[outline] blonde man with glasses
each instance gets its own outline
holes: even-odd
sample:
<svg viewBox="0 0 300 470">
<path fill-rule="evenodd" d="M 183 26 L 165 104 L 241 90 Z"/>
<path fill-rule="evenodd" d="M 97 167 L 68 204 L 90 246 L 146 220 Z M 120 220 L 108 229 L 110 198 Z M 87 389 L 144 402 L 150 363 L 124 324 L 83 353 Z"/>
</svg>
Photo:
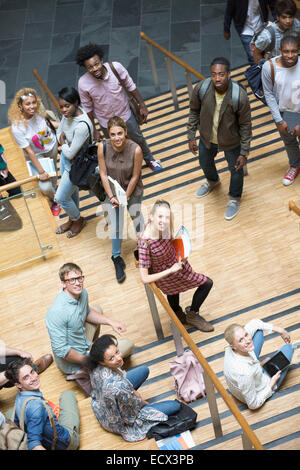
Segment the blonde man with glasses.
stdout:
<svg viewBox="0 0 300 470">
<path fill-rule="evenodd" d="M 46 320 L 46 324 L 50 338 L 55 361 L 58 367 L 63 373 L 67 375 L 67 380 L 75 380 L 84 390 L 87 396 L 90 394 L 90 388 L 83 386 L 89 379 L 84 367 L 86 357 L 88 354 L 92 343 L 99 335 L 101 325 L 110 325 L 119 336 L 126 332 L 126 327 L 123 323 L 104 316 L 100 306 L 89 307 L 88 291 L 84 288 L 84 277 L 81 268 L 77 265 L 73 263 L 66 263 L 59 269 L 59 275 L 62 286 L 62 290 L 57 296 L 47 313 Z M 118 341 L 119 347 L 124 357 L 128 357 L 134 348 L 134 344 L 130 339 L 121 337 Z"/>
</svg>

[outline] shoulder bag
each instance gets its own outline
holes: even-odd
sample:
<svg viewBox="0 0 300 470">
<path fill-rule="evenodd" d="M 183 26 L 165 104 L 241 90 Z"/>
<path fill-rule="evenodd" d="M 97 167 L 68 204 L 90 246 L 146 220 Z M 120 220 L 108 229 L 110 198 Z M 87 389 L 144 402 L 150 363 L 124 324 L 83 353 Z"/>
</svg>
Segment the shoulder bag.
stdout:
<svg viewBox="0 0 300 470">
<path fill-rule="evenodd" d="M 0 450 L 28 450 L 27 443 L 27 435 L 25 431 L 24 420 L 25 407 L 30 400 L 38 400 L 42 402 L 45 407 L 47 411 L 50 423 L 53 429 L 53 434 L 54 436 L 51 447 L 51 450 L 55 450 L 57 439 L 57 435 L 54 418 L 49 408 L 44 401 L 37 397 L 31 397 L 23 402 L 20 417 L 20 424 L 19 428 L 14 422 L 15 412 L 15 407 L 12 413 L 11 419 L 7 419 L 5 423 L 0 427 Z"/>
<path fill-rule="evenodd" d="M 79 151 L 73 159 L 69 175 L 70 181 L 80 189 L 83 190 L 91 190 L 101 202 L 105 200 L 105 193 L 99 173 L 98 166 L 98 146 L 92 142 L 91 132 L 88 123 L 85 121 L 78 121 L 81 122 L 85 122 L 88 128 L 89 134 L 89 139 L 88 143 L 83 145 Z M 103 139 L 103 148 L 105 154 L 105 142 Z"/>
<path fill-rule="evenodd" d="M 191 407 L 181 402 L 180 410 L 176 414 L 169 416 L 167 421 L 161 422 L 150 429 L 147 434 L 147 438 L 154 438 L 155 440 L 159 440 L 164 438 L 173 436 L 192 429 L 196 427 L 197 414 Z"/>
<path fill-rule="evenodd" d="M 146 122 L 146 120 L 140 113 L 140 105 L 138 101 L 137 100 L 127 88 L 125 84 L 125 81 L 121 79 L 121 78 L 117 71 L 111 62 L 109 62 L 109 65 L 112 71 L 118 80 L 119 82 L 126 94 L 128 99 L 129 105 L 138 123 L 138 124 L 142 124 Z"/>
</svg>

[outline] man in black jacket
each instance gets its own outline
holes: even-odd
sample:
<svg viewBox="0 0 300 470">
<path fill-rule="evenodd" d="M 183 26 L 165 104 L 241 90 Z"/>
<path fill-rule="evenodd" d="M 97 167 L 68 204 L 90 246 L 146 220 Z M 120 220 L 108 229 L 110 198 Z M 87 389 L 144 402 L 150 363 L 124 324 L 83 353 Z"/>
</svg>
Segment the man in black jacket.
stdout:
<svg viewBox="0 0 300 470">
<path fill-rule="evenodd" d="M 227 3 L 224 18 L 224 36 L 226 40 L 230 40 L 230 31 L 231 21 L 233 20 L 236 30 L 239 35 L 244 48 L 247 55 L 249 64 L 254 64 L 254 59 L 250 50 L 250 44 L 255 33 L 262 27 L 264 23 L 268 21 L 269 9 L 271 10 L 274 20 L 276 19 L 275 8 L 275 0 L 227 0 Z"/>
</svg>

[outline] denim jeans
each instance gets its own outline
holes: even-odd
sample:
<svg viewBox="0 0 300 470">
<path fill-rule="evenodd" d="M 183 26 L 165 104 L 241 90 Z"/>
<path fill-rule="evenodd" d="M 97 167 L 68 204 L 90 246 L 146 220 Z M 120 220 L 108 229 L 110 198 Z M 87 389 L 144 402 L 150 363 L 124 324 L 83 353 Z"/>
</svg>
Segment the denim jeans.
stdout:
<svg viewBox="0 0 300 470">
<path fill-rule="evenodd" d="M 298 136 L 293 136 L 290 134 L 280 132 L 280 135 L 284 143 L 287 154 L 288 155 L 289 163 L 291 166 L 300 167 L 300 137 Z"/>
<path fill-rule="evenodd" d="M 144 137 L 137 121 L 133 113 L 132 112 L 130 117 L 126 122 L 127 129 L 128 131 L 128 136 L 141 147 L 143 155 L 144 161 L 147 163 L 153 160 L 153 156 L 149 147 Z M 101 126 L 101 130 L 103 131 L 105 138 L 109 139 L 109 135 L 107 129 Z"/>
<path fill-rule="evenodd" d="M 253 38 L 253 36 L 251 35 L 240 34 L 240 38 L 245 51 L 247 55 L 249 65 L 250 64 L 254 64 L 254 58 L 251 52 L 250 48 L 250 44 Z"/>
<path fill-rule="evenodd" d="M 123 235 L 123 231 L 125 212 L 125 207 L 121 206 L 114 208 L 106 197 L 106 210 L 108 213 L 110 221 L 110 233 L 112 245 L 112 256 L 115 258 L 121 255 L 121 248 Z M 127 209 L 133 222 L 136 234 L 140 233 L 143 227 L 144 223 L 144 219 L 141 210 L 141 205 L 143 194 L 139 196 L 131 196 L 128 201 Z"/>
<path fill-rule="evenodd" d="M 69 217 L 72 221 L 76 221 L 80 219 L 79 202 L 79 188 L 71 182 L 69 176 L 69 172 L 71 167 L 71 163 L 62 153 L 61 155 L 60 164 L 61 180 L 55 195 L 55 200 L 65 211 Z"/>
<path fill-rule="evenodd" d="M 227 161 L 229 170 L 231 174 L 230 184 L 229 189 L 229 195 L 233 198 L 240 198 L 242 194 L 244 177 L 244 172 L 242 167 L 238 172 L 235 168 L 236 161 L 240 153 L 240 146 L 230 150 L 224 151 L 225 157 Z M 206 148 L 206 147 L 200 138 L 199 145 L 199 162 L 204 174 L 208 181 L 217 182 L 219 178 L 214 160 L 218 152 L 218 145 L 211 143 L 210 148 Z"/>
<path fill-rule="evenodd" d="M 254 347 L 254 351 L 256 355 L 258 359 L 263 345 L 264 343 L 264 335 L 262 330 L 257 330 L 252 339 L 253 341 Z M 293 354 L 293 346 L 290 344 L 285 344 L 278 350 L 280 351 L 286 356 L 289 361 L 291 361 Z M 277 382 L 276 387 L 276 389 L 278 389 L 285 377 L 288 371 L 288 368 L 281 373 L 280 378 Z"/>
<path fill-rule="evenodd" d="M 147 378 L 149 374 L 149 368 L 145 366 L 141 366 L 131 369 L 126 372 L 126 378 L 130 381 L 136 391 L 141 385 L 142 385 Z M 164 413 L 168 416 L 174 414 L 179 411 L 180 407 L 180 402 L 173 400 L 168 400 L 148 405 L 145 405 L 145 408 L 154 408 Z"/>
</svg>

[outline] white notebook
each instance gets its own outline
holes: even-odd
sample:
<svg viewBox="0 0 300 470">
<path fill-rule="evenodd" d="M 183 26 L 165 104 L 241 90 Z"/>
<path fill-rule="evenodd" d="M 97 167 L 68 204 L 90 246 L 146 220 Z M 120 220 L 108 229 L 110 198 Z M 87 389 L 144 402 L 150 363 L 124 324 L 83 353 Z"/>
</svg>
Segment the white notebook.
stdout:
<svg viewBox="0 0 300 470">
<path fill-rule="evenodd" d="M 121 206 L 127 206 L 127 198 L 126 193 L 123 188 L 122 188 L 118 182 L 109 176 L 108 175 L 108 179 L 110 183 L 114 194 L 118 200 Z"/>
<path fill-rule="evenodd" d="M 56 173 L 54 164 L 53 160 L 47 157 L 48 158 L 38 158 L 39 162 L 45 171 L 51 177 L 55 177 Z M 31 161 L 26 161 L 27 166 L 28 170 L 30 176 L 39 175 L 39 173 L 34 166 Z"/>
</svg>

